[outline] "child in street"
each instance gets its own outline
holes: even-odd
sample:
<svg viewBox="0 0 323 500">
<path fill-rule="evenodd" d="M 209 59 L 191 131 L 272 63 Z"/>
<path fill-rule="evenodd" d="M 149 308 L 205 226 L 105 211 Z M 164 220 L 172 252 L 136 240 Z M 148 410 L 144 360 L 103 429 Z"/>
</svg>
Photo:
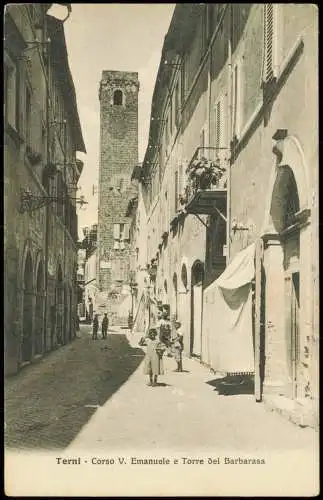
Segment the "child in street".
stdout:
<svg viewBox="0 0 323 500">
<path fill-rule="evenodd" d="M 169 319 L 169 314 L 167 310 L 163 308 L 161 320 L 159 322 L 159 341 L 166 345 L 167 356 L 170 357 L 171 355 L 171 323 Z"/>
<path fill-rule="evenodd" d="M 149 376 L 148 386 L 157 386 L 157 381 L 158 375 L 164 374 L 163 363 L 163 347 L 160 342 L 158 338 L 158 333 L 156 328 L 150 328 L 147 338 L 147 347 L 144 365 L 144 373 Z"/>
<path fill-rule="evenodd" d="M 92 326 L 93 330 L 92 337 L 93 340 L 97 340 L 97 337 L 99 326 L 98 314 L 95 314 L 93 321 L 93 325 Z"/>
<path fill-rule="evenodd" d="M 173 348 L 174 357 L 177 363 L 177 368 L 175 371 L 179 372 L 183 372 L 182 362 L 183 340 L 183 336 L 180 330 L 181 324 L 178 320 L 175 323 L 176 332 L 172 342 Z"/>
</svg>

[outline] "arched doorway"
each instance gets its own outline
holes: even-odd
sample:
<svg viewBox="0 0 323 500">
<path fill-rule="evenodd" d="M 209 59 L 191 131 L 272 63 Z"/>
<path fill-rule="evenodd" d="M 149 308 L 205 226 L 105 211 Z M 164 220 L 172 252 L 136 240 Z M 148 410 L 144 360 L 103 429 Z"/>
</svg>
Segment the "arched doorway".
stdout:
<svg viewBox="0 0 323 500">
<path fill-rule="evenodd" d="M 177 275 L 178 274 L 174 273 L 173 278 L 173 292 L 172 309 L 172 313 L 173 317 L 177 318 L 178 314 L 178 284 Z"/>
<path fill-rule="evenodd" d="M 63 328 L 64 306 L 64 297 L 63 280 L 62 269 L 60 264 L 58 267 L 56 287 L 56 292 L 55 294 L 56 298 L 55 303 L 56 301 L 56 334 L 57 344 L 61 345 L 63 342 Z"/>
<path fill-rule="evenodd" d="M 201 356 L 202 334 L 202 312 L 203 292 L 204 270 L 204 266 L 200 261 L 196 261 L 192 267 L 191 276 L 191 336 L 190 347 L 191 355 L 199 357 Z"/>
<path fill-rule="evenodd" d="M 22 350 L 21 354 L 22 362 L 30 361 L 32 357 L 33 317 L 33 268 L 32 259 L 30 253 L 28 252 L 25 262 L 24 273 L 24 282 L 23 305 L 23 327 Z"/>
<path fill-rule="evenodd" d="M 167 304 L 168 302 L 168 286 L 166 278 L 164 281 L 163 294 L 163 303 Z"/>
<path fill-rule="evenodd" d="M 278 234 L 282 253 L 281 266 L 281 272 L 284 282 L 283 289 L 283 295 L 281 299 L 285 305 L 284 324 L 284 330 L 285 334 L 283 340 L 284 350 L 281 354 L 282 360 L 285 360 L 285 372 L 287 375 L 287 379 L 284 383 L 286 396 L 291 397 L 295 399 L 299 396 L 298 389 L 300 374 L 300 279 L 301 275 L 300 262 L 300 233 L 299 222 L 297 218 L 300 208 L 299 195 L 297 186 L 293 171 L 289 166 L 284 166 L 279 168 L 274 186 L 270 212 L 273 225 Z"/>
<path fill-rule="evenodd" d="M 40 354 L 43 349 L 43 334 L 42 336 L 43 328 L 44 302 L 44 277 L 43 264 L 41 261 L 38 266 L 37 272 L 36 291 L 36 296 L 35 319 L 35 354 Z"/>
</svg>

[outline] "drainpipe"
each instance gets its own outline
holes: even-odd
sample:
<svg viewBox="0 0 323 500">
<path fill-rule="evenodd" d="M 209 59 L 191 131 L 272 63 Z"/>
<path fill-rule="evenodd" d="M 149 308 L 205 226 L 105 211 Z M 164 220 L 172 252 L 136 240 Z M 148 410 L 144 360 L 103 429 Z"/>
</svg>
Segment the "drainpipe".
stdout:
<svg viewBox="0 0 323 500">
<path fill-rule="evenodd" d="M 232 143 L 232 40 L 233 18 L 232 3 L 229 7 L 230 11 L 230 24 L 228 44 L 228 144 L 230 151 L 230 158 L 228 163 L 227 188 L 227 217 L 226 240 L 227 249 L 226 256 L 226 265 L 228 265 L 230 261 L 231 247 L 231 182 Z"/>
</svg>

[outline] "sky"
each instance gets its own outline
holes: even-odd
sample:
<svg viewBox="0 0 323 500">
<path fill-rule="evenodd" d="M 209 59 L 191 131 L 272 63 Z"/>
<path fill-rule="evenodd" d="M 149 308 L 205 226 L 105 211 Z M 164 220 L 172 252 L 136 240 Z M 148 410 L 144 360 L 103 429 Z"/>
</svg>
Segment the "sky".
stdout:
<svg viewBox="0 0 323 500">
<path fill-rule="evenodd" d="M 140 84 L 139 99 L 139 161 L 143 160 L 148 138 L 152 94 L 154 87 L 161 55 L 162 45 L 170 23 L 175 4 L 125 4 L 72 4 L 72 12 L 70 17 L 65 23 L 65 33 L 70 67 L 75 85 L 78 108 L 87 154 L 77 154 L 84 163 L 84 168 L 80 179 L 78 195 L 84 195 L 88 205 L 78 210 L 79 224 L 79 238 L 83 234 L 81 228 L 97 221 L 97 192 L 99 161 L 100 118 L 98 92 L 102 70 L 138 71 Z"/>
</svg>

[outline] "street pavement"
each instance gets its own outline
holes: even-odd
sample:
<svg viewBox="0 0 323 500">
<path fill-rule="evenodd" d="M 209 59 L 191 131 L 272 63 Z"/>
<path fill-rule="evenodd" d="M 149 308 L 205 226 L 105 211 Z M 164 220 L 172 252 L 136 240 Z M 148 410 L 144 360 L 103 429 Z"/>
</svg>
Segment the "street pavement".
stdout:
<svg viewBox="0 0 323 500">
<path fill-rule="evenodd" d="M 16 375 L 7 379 L 5 383 L 5 443 L 8 449 L 22 449 L 67 450 L 74 453 L 78 450 L 155 450 L 166 449 L 175 451 L 233 449 L 237 452 L 304 451 L 312 453 L 317 443 L 317 433 L 309 428 L 300 428 L 275 412 L 270 411 L 261 403 L 256 403 L 252 394 L 247 390 L 227 395 L 220 395 L 216 387 L 216 376 L 194 359 L 184 359 L 184 373 L 175 372 L 175 361 L 171 358 L 165 358 L 165 374 L 159 378 L 160 384 L 156 387 L 147 386 L 142 364 L 144 352 L 128 331 L 116 328 L 110 330 L 107 339 L 92 341 L 90 327 L 82 325 L 79 337 L 70 344 L 62 347 L 23 369 Z"/>
</svg>

